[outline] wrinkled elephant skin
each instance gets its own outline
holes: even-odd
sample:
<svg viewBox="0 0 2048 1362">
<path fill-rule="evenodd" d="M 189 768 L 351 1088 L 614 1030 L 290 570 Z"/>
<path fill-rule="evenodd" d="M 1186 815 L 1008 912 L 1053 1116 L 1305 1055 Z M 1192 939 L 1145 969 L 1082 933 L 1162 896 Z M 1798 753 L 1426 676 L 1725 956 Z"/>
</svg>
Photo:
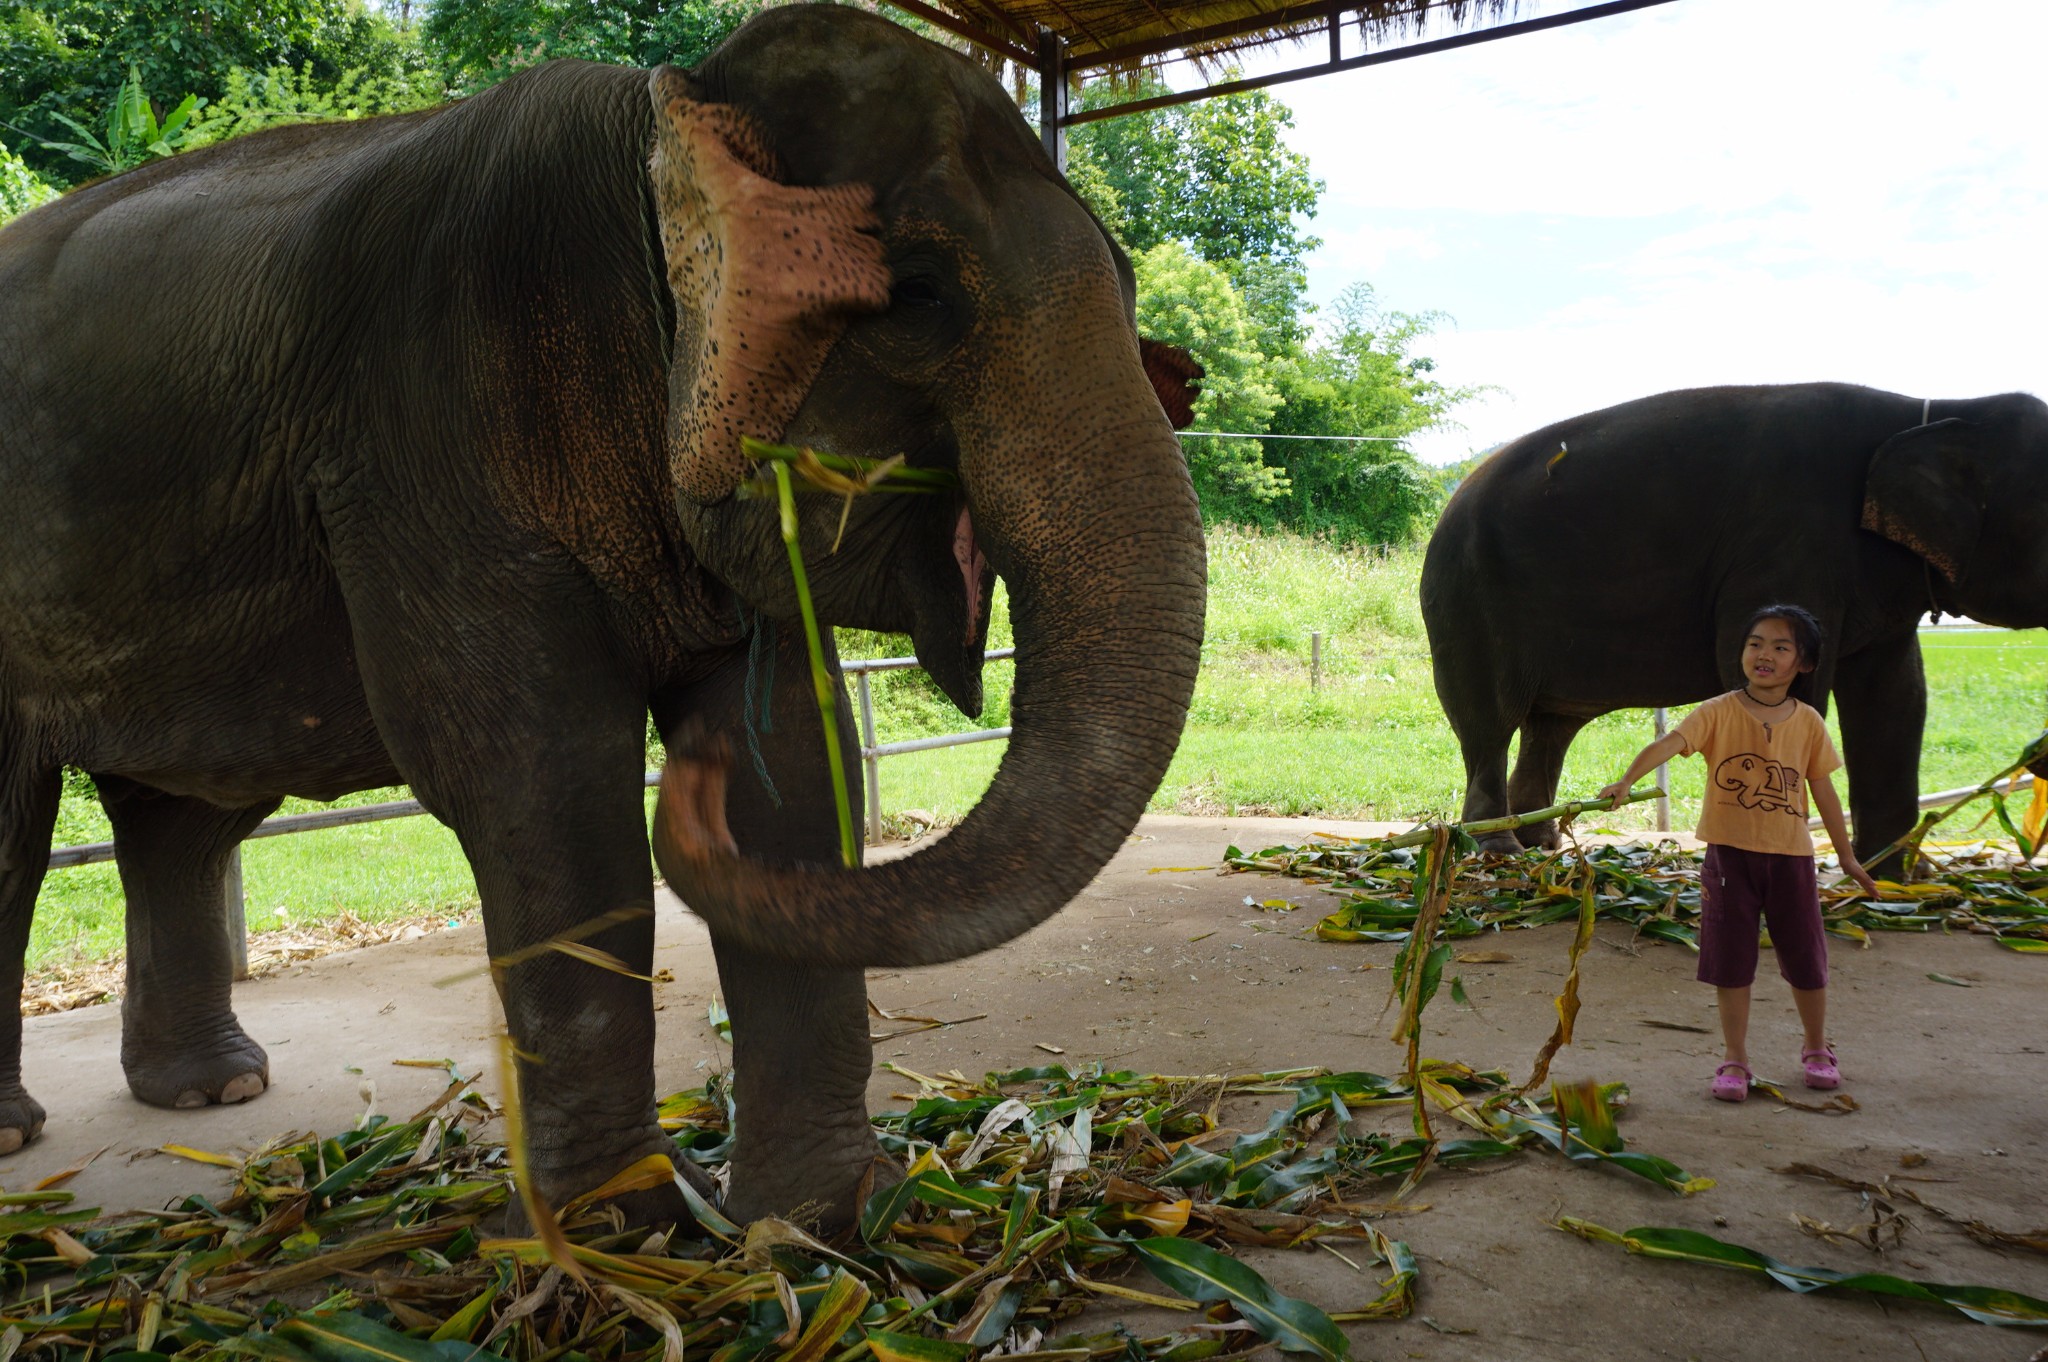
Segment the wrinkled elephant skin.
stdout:
<svg viewBox="0 0 2048 1362">
<path fill-rule="evenodd" d="M 2048 625 L 2048 406 L 2026 394 L 1930 401 L 1841 383 L 1678 390 L 1574 418 L 1516 440 L 1488 458 L 1456 489 L 1427 550 L 1421 588 L 1439 698 L 1464 750 L 1468 821 L 1551 805 L 1568 742 L 1587 721 L 1613 710 L 1692 703 L 1739 685 L 1740 633 L 1754 610 L 1770 603 L 1795 603 L 1815 613 L 1826 635 L 1818 668 L 1793 691 L 1817 706 L 1838 705 L 1857 854 L 1868 856 L 1913 826 L 1926 696 L 1916 625 L 1932 609 L 2017 628 Z M 1506 754 L 1517 728 L 1522 738 L 1512 780 Z M 1487 842 L 1490 850 L 1518 849 L 1513 833 Z M 1525 840 L 1555 842 L 1548 827 L 1524 830 Z"/>
<path fill-rule="evenodd" d="M 123 1060 L 134 1093 L 164 1107 L 247 1099 L 268 1083 L 268 1059 L 234 1019 L 220 897 L 226 858 L 278 802 L 403 782 L 459 836 L 476 878 L 514 1042 L 539 1190 L 558 1201 L 669 1145 L 656 1124 L 649 985 L 545 946 L 571 932 L 644 974 L 652 949 L 650 853 L 639 776 L 648 714 L 676 747 L 655 850 L 712 933 L 734 1026 L 738 1125 L 729 1209 L 742 1216 L 808 1205 L 841 1222 L 879 1155 L 862 1106 L 869 1067 L 863 965 L 949 958 L 994 946 L 1054 912 L 1109 858 L 1135 821 L 1177 742 L 1199 656 L 1205 580 L 1199 518 L 1168 413 L 1185 417 L 1199 369 L 1134 334 L 1130 265 L 1060 178 L 1001 89 L 961 57 L 851 8 L 788 6 L 758 17 L 695 71 L 548 63 L 462 103 L 414 115 L 276 130 L 167 160 L 77 191 L 0 232 L 0 966 L 16 989 L 66 765 L 92 772 L 113 823 L 129 924 Z M 842 869 L 816 706 L 773 507 L 738 497 L 746 435 L 958 472 L 959 494 L 862 498 L 840 536 L 838 499 L 805 494 L 798 515 L 819 614 L 830 623 L 910 633 L 924 664 L 964 709 L 977 710 L 989 595 L 999 574 L 1010 590 L 1018 651 L 1012 743 L 981 808 L 935 850 L 874 871 Z M 45 1113 L 20 1086 L 18 1021 L 0 1043 L 0 1153 L 36 1137 Z M 683 1200 L 664 1191 L 628 1208 L 647 1219 L 677 1219 Z"/>
</svg>

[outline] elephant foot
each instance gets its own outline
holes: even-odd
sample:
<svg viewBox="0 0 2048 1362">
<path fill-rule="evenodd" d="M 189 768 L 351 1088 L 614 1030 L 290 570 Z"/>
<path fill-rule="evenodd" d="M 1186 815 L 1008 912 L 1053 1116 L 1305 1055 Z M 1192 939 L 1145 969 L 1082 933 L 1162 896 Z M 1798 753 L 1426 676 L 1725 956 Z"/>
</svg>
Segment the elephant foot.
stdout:
<svg viewBox="0 0 2048 1362">
<path fill-rule="evenodd" d="M 1562 844 L 1558 824 L 1553 819 L 1517 830 L 1515 834 L 1520 847 L 1526 849 L 1555 850 Z"/>
<path fill-rule="evenodd" d="M 1520 856 L 1525 848 L 1514 831 L 1503 831 L 1488 834 L 1476 839 L 1479 853 L 1488 856 Z"/>
<path fill-rule="evenodd" d="M 557 1210 L 572 1200 L 600 1186 L 633 1164 L 655 1153 L 667 1157 L 680 1177 L 707 1203 L 715 1203 L 719 1190 L 709 1175 L 679 1154 L 672 1140 L 657 1127 L 626 1151 L 572 1164 L 545 1163 L 537 1159 L 533 1171 L 535 1189 L 546 1206 Z M 620 1213 L 628 1228 L 695 1230 L 696 1220 L 681 1190 L 671 1182 L 610 1197 L 606 1202 Z M 509 1210 L 508 1222 L 516 1233 L 531 1232 L 524 1206 L 515 1199 Z"/>
<path fill-rule="evenodd" d="M 123 1067 L 132 1093 L 147 1104 L 174 1109 L 192 1109 L 218 1104 L 236 1104 L 250 1100 L 267 1090 L 269 1069 L 266 1051 L 232 1023 L 218 1041 L 205 1047 L 167 1051 L 154 1046 L 123 1043 Z"/>
<path fill-rule="evenodd" d="M 870 1137 L 866 1149 L 854 1157 L 806 1163 L 799 1159 L 783 1162 L 735 1161 L 731 1189 L 723 1211 L 741 1225 L 770 1216 L 794 1222 L 829 1237 L 855 1224 L 867 1197 L 904 1179 L 904 1168 L 881 1151 Z"/>
<path fill-rule="evenodd" d="M 0 1156 L 15 1153 L 38 1137 L 43 1129 L 46 1117 L 45 1109 L 21 1088 L 16 1087 L 13 1092 L 0 1097 Z"/>
</svg>

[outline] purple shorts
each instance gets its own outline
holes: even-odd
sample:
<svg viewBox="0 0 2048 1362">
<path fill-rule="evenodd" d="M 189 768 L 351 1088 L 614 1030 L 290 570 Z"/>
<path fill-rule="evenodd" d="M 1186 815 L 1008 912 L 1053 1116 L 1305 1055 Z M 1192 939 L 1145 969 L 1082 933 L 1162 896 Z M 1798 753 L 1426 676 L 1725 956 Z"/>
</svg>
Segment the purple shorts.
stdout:
<svg viewBox="0 0 2048 1362">
<path fill-rule="evenodd" d="M 1817 990 L 1827 987 L 1827 955 L 1814 860 L 1810 856 L 1764 853 L 1710 843 L 1706 850 L 1702 874 L 1702 908 L 1697 979 L 1721 988 L 1747 988 L 1755 981 L 1759 949 L 1759 918 L 1767 923 L 1782 977 L 1794 989 Z"/>
</svg>

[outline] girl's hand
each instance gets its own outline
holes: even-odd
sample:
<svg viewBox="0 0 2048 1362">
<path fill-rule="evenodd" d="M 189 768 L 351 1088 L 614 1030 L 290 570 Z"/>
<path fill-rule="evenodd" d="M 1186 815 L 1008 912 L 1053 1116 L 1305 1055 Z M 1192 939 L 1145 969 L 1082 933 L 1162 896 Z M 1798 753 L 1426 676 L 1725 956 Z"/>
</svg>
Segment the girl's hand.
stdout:
<svg viewBox="0 0 2048 1362">
<path fill-rule="evenodd" d="M 1854 856 L 1845 853 L 1841 857 L 1841 865 L 1845 874 L 1851 878 L 1873 899 L 1882 898 L 1876 881 Z"/>
<path fill-rule="evenodd" d="M 1616 801 L 1611 807 L 1620 808 L 1619 800 L 1625 797 L 1631 791 L 1631 786 L 1627 782 L 1617 781 L 1602 788 L 1599 793 L 1598 798 Z"/>
</svg>

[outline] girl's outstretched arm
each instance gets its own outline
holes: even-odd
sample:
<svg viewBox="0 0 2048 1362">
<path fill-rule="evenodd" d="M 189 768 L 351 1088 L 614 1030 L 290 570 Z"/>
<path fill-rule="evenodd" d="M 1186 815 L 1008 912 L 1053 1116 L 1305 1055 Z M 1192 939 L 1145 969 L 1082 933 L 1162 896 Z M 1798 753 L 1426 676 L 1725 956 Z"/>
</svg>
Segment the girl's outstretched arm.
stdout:
<svg viewBox="0 0 2048 1362">
<path fill-rule="evenodd" d="M 1674 731 L 1654 740 L 1643 748 L 1633 760 L 1620 780 L 1603 788 L 1599 793 L 1602 798 L 1620 798 L 1630 792 L 1641 777 L 1673 757 L 1685 755 L 1686 741 L 1678 732 Z"/>
<path fill-rule="evenodd" d="M 1881 897 L 1876 882 L 1855 856 L 1831 773 L 1808 782 L 1813 804 L 1837 852 L 1843 873 L 1853 879 L 1873 898 Z"/>
</svg>

